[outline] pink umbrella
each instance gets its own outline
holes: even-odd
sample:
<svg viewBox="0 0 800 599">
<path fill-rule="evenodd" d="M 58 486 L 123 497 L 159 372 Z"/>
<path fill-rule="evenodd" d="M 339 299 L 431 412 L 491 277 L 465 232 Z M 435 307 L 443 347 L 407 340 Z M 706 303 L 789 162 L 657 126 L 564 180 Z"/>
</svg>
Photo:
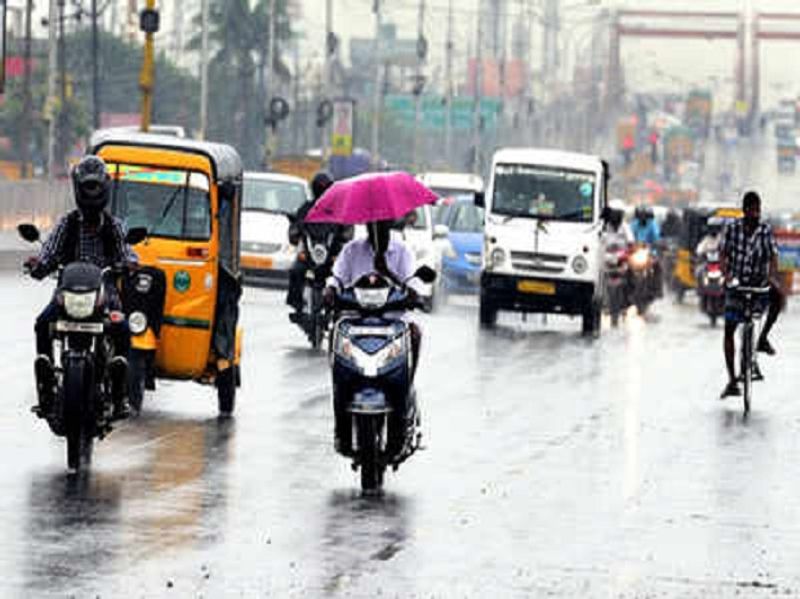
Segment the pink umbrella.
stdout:
<svg viewBox="0 0 800 599">
<path fill-rule="evenodd" d="M 370 173 L 337 182 L 326 191 L 306 217 L 305 222 L 331 222 L 343 224 L 362 224 L 382 220 L 392 220 L 401 218 L 417 208 L 426 204 L 433 204 L 438 198 L 432 191 L 409 174 L 404 172 L 389 172 L 387 173 Z"/>
</svg>

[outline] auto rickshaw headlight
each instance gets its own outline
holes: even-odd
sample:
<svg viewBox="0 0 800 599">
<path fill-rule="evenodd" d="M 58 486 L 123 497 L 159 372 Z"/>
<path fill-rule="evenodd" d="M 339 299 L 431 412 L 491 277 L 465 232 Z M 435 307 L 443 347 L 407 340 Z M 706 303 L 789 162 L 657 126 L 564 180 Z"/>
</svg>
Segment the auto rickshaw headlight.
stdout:
<svg viewBox="0 0 800 599">
<path fill-rule="evenodd" d="M 144 333 L 147 328 L 147 318 L 143 312 L 135 311 L 130 314 L 128 319 L 130 332 L 134 335 L 138 335 Z"/>
</svg>

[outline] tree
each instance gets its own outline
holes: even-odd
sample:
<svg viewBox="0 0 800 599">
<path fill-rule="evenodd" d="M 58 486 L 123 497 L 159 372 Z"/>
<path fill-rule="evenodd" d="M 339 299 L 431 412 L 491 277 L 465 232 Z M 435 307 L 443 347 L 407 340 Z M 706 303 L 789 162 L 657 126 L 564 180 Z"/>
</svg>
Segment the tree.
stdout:
<svg viewBox="0 0 800 599">
<path fill-rule="evenodd" d="M 259 0 L 252 9 L 248 0 L 211 0 L 209 37 L 213 53 L 209 63 L 209 114 L 208 137 L 230 143 L 238 149 L 248 167 L 256 167 L 262 163 L 264 137 L 266 97 L 259 84 L 263 75 L 269 41 L 269 0 Z M 287 77 L 288 71 L 281 58 L 281 44 L 290 38 L 291 30 L 287 15 L 287 0 L 275 0 L 276 14 L 276 40 L 273 66 L 279 77 Z M 200 48 L 201 41 L 199 33 L 190 41 L 189 48 L 196 51 Z M 199 32 L 201 24 L 199 15 L 194 21 Z"/>
</svg>

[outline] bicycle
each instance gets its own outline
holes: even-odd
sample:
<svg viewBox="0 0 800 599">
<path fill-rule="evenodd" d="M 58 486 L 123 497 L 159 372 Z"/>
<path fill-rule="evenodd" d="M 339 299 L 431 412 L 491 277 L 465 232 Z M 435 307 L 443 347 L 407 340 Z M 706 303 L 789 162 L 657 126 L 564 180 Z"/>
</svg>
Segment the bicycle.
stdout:
<svg viewBox="0 0 800 599">
<path fill-rule="evenodd" d="M 752 398 L 752 383 L 756 374 L 756 380 L 763 378 L 759 368 L 754 349 L 754 335 L 756 323 L 763 315 L 765 301 L 770 291 L 770 287 L 748 287 L 735 285 L 728 289 L 740 297 L 742 304 L 742 320 L 740 352 L 740 369 L 743 386 L 744 415 L 749 414 Z"/>
</svg>

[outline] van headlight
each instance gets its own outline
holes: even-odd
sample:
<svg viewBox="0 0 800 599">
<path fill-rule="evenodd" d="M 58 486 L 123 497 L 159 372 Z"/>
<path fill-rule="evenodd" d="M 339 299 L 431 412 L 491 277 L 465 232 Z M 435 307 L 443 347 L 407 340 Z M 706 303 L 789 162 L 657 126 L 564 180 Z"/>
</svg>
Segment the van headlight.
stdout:
<svg viewBox="0 0 800 599">
<path fill-rule="evenodd" d="M 145 314 L 139 311 L 135 311 L 130 314 L 128 318 L 129 328 L 131 334 L 136 335 L 142 334 L 147 329 L 147 318 Z"/>
<path fill-rule="evenodd" d="M 66 314 L 72 318 L 79 319 L 84 319 L 89 317 L 94 313 L 98 297 L 98 291 L 80 293 L 65 291 L 62 294 L 64 307 Z"/>
<path fill-rule="evenodd" d="M 579 275 L 585 273 L 588 269 L 588 263 L 586 259 L 582 256 L 576 256 L 572 262 L 572 268 L 575 273 Z"/>
<path fill-rule="evenodd" d="M 506 254 L 504 250 L 500 248 L 496 248 L 491 252 L 490 257 L 490 262 L 493 267 L 499 267 L 504 263 L 506 258 Z"/>
</svg>

